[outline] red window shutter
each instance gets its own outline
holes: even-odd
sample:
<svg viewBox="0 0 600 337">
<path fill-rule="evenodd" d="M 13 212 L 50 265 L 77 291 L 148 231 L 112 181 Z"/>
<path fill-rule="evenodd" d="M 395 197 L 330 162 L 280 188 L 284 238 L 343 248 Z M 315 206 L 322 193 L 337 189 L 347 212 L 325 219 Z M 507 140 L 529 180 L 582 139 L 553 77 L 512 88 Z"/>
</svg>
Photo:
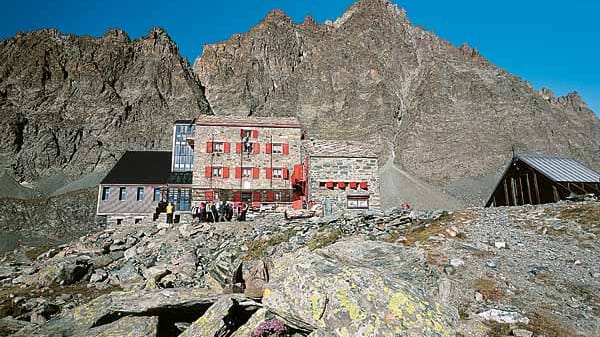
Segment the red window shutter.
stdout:
<svg viewBox="0 0 600 337">
<path fill-rule="evenodd" d="M 205 169 L 205 177 L 210 178 L 208 177 L 212 177 L 212 167 L 208 166 Z"/>
<path fill-rule="evenodd" d="M 266 177 L 267 179 L 271 179 L 272 177 L 272 168 L 268 167 L 270 168 L 266 168 Z"/>
<path fill-rule="evenodd" d="M 253 198 L 254 200 L 252 201 L 256 202 L 260 202 L 261 200 L 261 192 L 257 191 L 255 191 L 254 194 L 254 198 Z"/>
<path fill-rule="evenodd" d="M 259 154 L 260 152 L 260 144 L 258 143 L 254 143 L 253 146 L 253 150 L 254 154 Z"/>
<path fill-rule="evenodd" d="M 334 185 L 334 183 L 332 182 L 326 182 L 325 186 L 327 187 L 325 188 L 332 189 L 333 189 Z"/>
<path fill-rule="evenodd" d="M 233 196 L 234 202 L 240 202 L 241 200 L 241 192 L 234 192 Z"/>
<path fill-rule="evenodd" d="M 267 191 L 266 196 L 266 201 L 269 202 L 273 202 L 275 198 L 274 199 L 275 195 L 275 192 L 273 191 Z"/>
<path fill-rule="evenodd" d="M 344 189 L 346 186 L 347 185 L 343 182 L 338 182 L 338 184 L 337 184 L 339 189 Z"/>
<path fill-rule="evenodd" d="M 272 144 L 270 143 L 266 143 L 266 152 L 267 154 L 271 154 L 272 152 Z"/>
<path fill-rule="evenodd" d="M 240 178 L 242 177 L 242 168 L 240 167 L 236 167 L 235 170 L 235 178 L 239 179 Z"/>
<path fill-rule="evenodd" d="M 252 130 L 252 138 L 258 138 L 258 131 L 256 130 Z"/>
<path fill-rule="evenodd" d="M 356 189 L 357 187 L 357 183 L 355 182 L 351 182 L 350 181 L 349 186 L 351 189 Z"/>
<path fill-rule="evenodd" d="M 229 178 L 229 171 L 230 171 L 229 167 L 223 167 L 222 176 L 224 178 Z"/>
<path fill-rule="evenodd" d="M 360 184 L 360 188 L 362 189 L 366 189 L 364 190 L 368 189 L 368 182 L 361 182 Z"/>
<path fill-rule="evenodd" d="M 213 143 L 211 142 L 207 142 L 206 153 L 212 153 L 213 151 Z"/>
<path fill-rule="evenodd" d="M 236 145 L 236 153 L 238 153 L 238 154 L 242 152 L 242 144 L 241 142 L 237 142 Z"/>
<path fill-rule="evenodd" d="M 282 148 L 283 154 L 289 154 L 289 144 L 282 144 Z"/>
<path fill-rule="evenodd" d="M 240 132 L 240 138 L 243 138 L 244 136 L 244 129 L 241 129 Z"/>
<path fill-rule="evenodd" d="M 208 201 L 213 201 L 213 191 L 206 191 L 205 194 L 205 199 Z"/>
<path fill-rule="evenodd" d="M 257 167 L 255 167 L 251 170 L 253 171 L 252 176 L 253 174 L 253 179 L 259 179 L 259 168 Z"/>
<path fill-rule="evenodd" d="M 230 149 L 231 145 L 229 142 L 225 142 L 224 145 L 224 153 L 230 153 Z"/>
<path fill-rule="evenodd" d="M 283 168 L 282 171 L 282 175 L 283 179 L 288 179 L 289 177 L 289 175 L 288 168 Z"/>
</svg>

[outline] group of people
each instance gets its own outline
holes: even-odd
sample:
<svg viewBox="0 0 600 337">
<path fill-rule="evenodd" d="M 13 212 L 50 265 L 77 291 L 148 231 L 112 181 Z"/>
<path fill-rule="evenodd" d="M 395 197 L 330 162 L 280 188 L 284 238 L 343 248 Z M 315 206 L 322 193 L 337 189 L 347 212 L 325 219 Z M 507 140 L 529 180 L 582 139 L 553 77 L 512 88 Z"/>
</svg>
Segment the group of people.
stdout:
<svg viewBox="0 0 600 337">
<path fill-rule="evenodd" d="M 192 208 L 192 216 L 200 222 L 222 222 L 231 221 L 235 218 L 238 221 L 245 221 L 247 212 L 249 208 L 248 204 L 244 202 L 238 205 L 238 206 L 234 213 L 234 204 L 226 201 L 212 203 L 214 202 L 202 202 Z"/>
</svg>

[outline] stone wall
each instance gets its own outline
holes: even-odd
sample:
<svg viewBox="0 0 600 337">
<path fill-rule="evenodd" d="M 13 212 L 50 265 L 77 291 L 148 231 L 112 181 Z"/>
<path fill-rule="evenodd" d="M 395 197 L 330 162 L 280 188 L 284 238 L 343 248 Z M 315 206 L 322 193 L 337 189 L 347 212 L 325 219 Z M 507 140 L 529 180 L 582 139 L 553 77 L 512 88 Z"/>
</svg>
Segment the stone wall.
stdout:
<svg viewBox="0 0 600 337">
<path fill-rule="evenodd" d="M 329 157 L 309 156 L 309 173 L 308 181 L 309 185 L 308 196 L 309 202 L 318 202 L 322 203 L 327 199 L 331 200 L 335 208 L 346 209 L 348 196 L 369 195 L 369 209 L 380 209 L 381 205 L 380 200 L 380 193 L 378 167 L 377 158 L 373 157 L 350 158 L 346 157 Z M 354 189 L 349 186 L 350 182 L 368 182 L 368 189 L 361 189 L 360 185 Z M 342 182 L 346 183 L 345 188 L 339 188 L 336 183 L 332 189 L 325 186 L 326 182 Z"/>
<path fill-rule="evenodd" d="M 293 165 L 300 163 L 300 152 L 301 128 L 260 127 L 246 128 L 239 126 L 207 126 L 197 125 L 195 133 L 195 152 L 193 182 L 194 189 L 259 190 L 292 190 L 289 178 L 293 171 Z M 244 153 L 237 153 L 238 143 L 241 143 L 240 129 L 259 131 L 256 138 L 251 137 L 250 142 L 258 145 L 258 151 L 250 154 Z M 267 143 L 280 144 L 287 144 L 289 148 L 289 154 L 277 153 L 266 154 Z M 286 168 L 289 172 L 288 179 L 280 178 L 267 178 L 267 168 Z M 228 169 L 228 177 L 206 177 L 206 167 L 220 167 Z M 228 143 L 228 153 L 218 153 L 214 151 L 210 154 L 208 143 Z M 258 177 L 253 176 L 254 172 L 250 172 L 250 177 L 236 177 L 236 168 L 243 168 L 258 169 Z"/>
</svg>

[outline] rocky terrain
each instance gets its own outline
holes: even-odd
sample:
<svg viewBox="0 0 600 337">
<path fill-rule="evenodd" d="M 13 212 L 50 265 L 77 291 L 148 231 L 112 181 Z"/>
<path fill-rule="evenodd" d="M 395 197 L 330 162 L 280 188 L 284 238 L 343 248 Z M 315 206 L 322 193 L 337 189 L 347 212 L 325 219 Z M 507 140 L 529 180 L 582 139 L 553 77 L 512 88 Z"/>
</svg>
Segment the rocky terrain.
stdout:
<svg viewBox="0 0 600 337">
<path fill-rule="evenodd" d="M 575 92 L 557 99 L 548 89 L 538 93 L 525 81 L 490 63 L 477 50 L 465 45 L 459 48 L 410 22 L 406 12 L 387 0 L 359 0 L 335 21 L 319 25 L 309 16 L 303 23 L 295 23 L 281 11 L 274 11 L 247 33 L 234 35 L 229 40 L 205 46 L 202 55 L 194 62 L 194 71 L 206 89 L 206 97 L 216 114 L 295 116 L 306 126 L 310 137 L 361 140 L 379 145 L 382 165 L 390 157 L 404 171 L 453 194 L 468 204 L 480 205 L 495 183 L 494 179 L 511 157 L 513 148 L 519 153 L 538 152 L 576 157 L 596 169 L 600 168 L 600 121 Z"/>
<path fill-rule="evenodd" d="M 286 221 L 276 214 L 258 216 L 252 222 L 207 224 L 185 223 L 170 226 L 154 223 L 109 228 L 49 250 L 21 248 L 2 257 L 0 267 L 0 334 L 15 336 L 266 336 L 381 336 L 539 336 L 554 337 L 596 336 L 600 328 L 600 248 L 597 237 L 600 233 L 600 203 L 592 201 L 504 208 L 471 208 L 448 213 L 443 211 L 428 212 L 394 209 L 385 213 L 337 214 L 328 217 Z"/>
</svg>

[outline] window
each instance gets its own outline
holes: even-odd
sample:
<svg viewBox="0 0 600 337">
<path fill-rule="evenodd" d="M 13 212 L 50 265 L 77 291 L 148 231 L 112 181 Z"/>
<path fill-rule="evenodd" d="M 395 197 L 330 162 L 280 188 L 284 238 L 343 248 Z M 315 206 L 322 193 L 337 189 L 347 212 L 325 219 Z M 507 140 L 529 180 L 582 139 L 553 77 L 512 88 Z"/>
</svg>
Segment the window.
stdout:
<svg viewBox="0 0 600 337">
<path fill-rule="evenodd" d="M 254 149 L 254 143 L 246 142 L 244 142 L 243 145 L 243 152 L 246 153 L 252 153 Z"/>
<path fill-rule="evenodd" d="M 367 197 L 348 197 L 347 202 L 347 208 L 350 209 L 368 209 L 369 207 L 369 198 Z"/>
<path fill-rule="evenodd" d="M 135 218 L 134 220 L 134 224 L 139 224 L 141 223 L 143 219 L 141 218 Z"/>
<path fill-rule="evenodd" d="M 241 138 L 251 138 L 252 136 L 252 130 L 241 130 L 241 134 L 240 132 Z"/>
<path fill-rule="evenodd" d="M 216 142 L 214 143 L 213 144 L 213 152 L 216 153 L 224 153 L 224 143 L 222 142 Z"/>
<path fill-rule="evenodd" d="M 191 171 L 193 168 L 194 151 L 186 140 L 194 135 L 194 125 L 175 125 L 175 133 L 173 149 L 173 171 Z"/>
<path fill-rule="evenodd" d="M 154 194 L 153 201 L 160 201 L 161 199 L 161 189 L 159 188 L 154 188 Z"/>
<path fill-rule="evenodd" d="M 275 202 L 276 201 L 278 202 L 282 200 L 281 197 L 281 192 L 275 192 L 274 195 Z"/>
<path fill-rule="evenodd" d="M 119 200 L 121 201 L 125 201 L 126 199 L 126 187 L 120 187 L 119 192 Z"/>
<path fill-rule="evenodd" d="M 212 167 L 212 177 L 222 177 L 223 173 L 223 168 L 221 167 Z"/>
<path fill-rule="evenodd" d="M 110 193 L 110 187 L 103 187 L 102 190 L 102 201 L 105 201 L 109 199 Z"/>
<path fill-rule="evenodd" d="M 272 153 L 275 154 L 279 154 L 283 153 L 283 145 L 279 143 L 280 144 L 276 143 L 272 144 Z"/>
<path fill-rule="evenodd" d="M 116 223 L 117 225 L 121 225 L 123 221 L 123 219 L 122 218 L 118 218 L 117 220 L 116 218 Z"/>
<path fill-rule="evenodd" d="M 138 186 L 136 195 L 137 197 L 137 201 L 142 201 L 144 197 L 144 189 L 143 187 L 139 187 Z"/>
<path fill-rule="evenodd" d="M 273 168 L 272 171 L 272 178 L 276 179 L 280 179 L 283 178 L 283 169 L 281 168 Z"/>
<path fill-rule="evenodd" d="M 252 167 L 245 167 L 243 168 L 242 169 L 242 177 L 247 178 L 253 177 L 252 176 Z"/>
</svg>

